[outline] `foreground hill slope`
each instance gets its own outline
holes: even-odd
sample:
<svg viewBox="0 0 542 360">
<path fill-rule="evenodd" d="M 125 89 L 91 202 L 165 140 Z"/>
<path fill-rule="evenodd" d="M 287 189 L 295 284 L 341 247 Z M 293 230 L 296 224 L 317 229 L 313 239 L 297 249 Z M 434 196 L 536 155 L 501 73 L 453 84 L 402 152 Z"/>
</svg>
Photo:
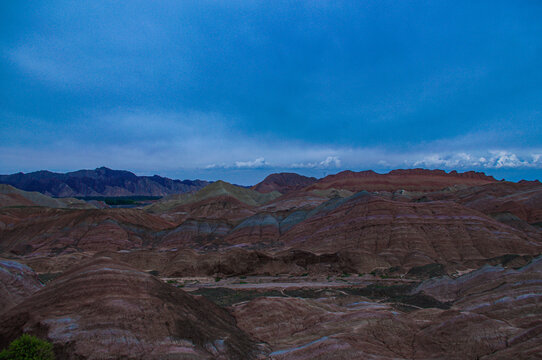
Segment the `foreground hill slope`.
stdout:
<svg viewBox="0 0 542 360">
<path fill-rule="evenodd" d="M 355 294 L 370 294 L 367 288 L 344 288 L 332 298 L 272 297 L 261 297 L 236 304 L 231 308 L 240 327 L 271 345 L 274 351 L 270 354 L 273 359 L 323 360 L 328 359 L 376 359 L 380 360 L 417 359 L 452 359 L 456 360 L 473 359 L 540 359 L 542 355 L 542 270 L 542 258 L 536 258 L 530 264 L 518 270 L 487 266 L 455 279 L 447 277 L 428 280 L 412 288 L 410 295 L 396 295 L 409 289 L 409 285 L 387 286 L 381 283 L 372 287 L 375 293 L 386 292 L 400 302 L 418 298 L 418 306 L 406 307 L 385 298 L 360 297 Z"/>
<path fill-rule="evenodd" d="M 137 359 L 252 359 L 262 352 L 255 341 L 235 325 L 235 320 L 229 313 L 203 298 L 196 298 L 177 288 L 163 283 L 153 276 L 136 270 L 124 264 L 103 257 L 93 259 L 78 267 L 69 271 L 46 287 L 28 297 L 17 306 L 0 315 L 0 346 L 4 346 L 23 332 L 39 335 L 52 341 L 59 358 L 70 359 L 95 359 L 114 358 Z"/>
<path fill-rule="evenodd" d="M 102 167 L 94 170 L 82 170 L 65 173 L 55 173 L 47 171 L 41 171 L 24 174 L 20 173 L 9 175 L 0 175 L 0 183 L 8 184 L 26 191 L 36 191 L 51 196 L 61 197 L 108 196 L 162 196 L 199 190 L 210 182 L 199 180 L 174 180 L 158 176 L 139 176 L 127 171 L 113 170 Z"/>
</svg>

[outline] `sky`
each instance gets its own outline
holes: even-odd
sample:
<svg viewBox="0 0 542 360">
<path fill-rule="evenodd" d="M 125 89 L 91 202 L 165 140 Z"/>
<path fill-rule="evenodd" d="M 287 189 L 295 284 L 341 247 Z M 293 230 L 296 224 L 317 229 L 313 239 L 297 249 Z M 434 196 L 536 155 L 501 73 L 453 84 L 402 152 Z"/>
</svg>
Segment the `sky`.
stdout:
<svg viewBox="0 0 542 360">
<path fill-rule="evenodd" d="M 181 179 L 220 179 L 246 185 L 256 183 L 272 172 L 285 171 L 320 177 L 347 169 L 356 171 L 370 169 L 382 172 L 398 168 L 423 168 L 465 171 L 474 170 L 510 180 L 542 179 L 542 1 L 279 1 L 94 1 L 82 2 L 64 1 L 0 2 L 0 174 L 46 170 L 63 172 L 105 166 L 146 175 L 156 174 Z"/>
</svg>

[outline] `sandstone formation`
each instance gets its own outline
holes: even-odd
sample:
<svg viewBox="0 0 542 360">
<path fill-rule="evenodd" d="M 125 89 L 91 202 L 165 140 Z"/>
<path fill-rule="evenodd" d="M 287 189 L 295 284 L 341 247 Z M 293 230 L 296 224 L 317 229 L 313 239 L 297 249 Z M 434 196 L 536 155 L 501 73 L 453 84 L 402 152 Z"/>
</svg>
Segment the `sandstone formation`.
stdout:
<svg viewBox="0 0 542 360">
<path fill-rule="evenodd" d="M 532 182 L 521 182 L 517 183 L 507 182 L 502 182 L 454 190 L 450 190 L 427 194 L 422 197 L 423 200 L 448 200 L 457 202 L 490 215 L 511 214 L 527 223 L 531 225 L 540 226 L 542 223 L 542 184 L 536 180 Z"/>
<path fill-rule="evenodd" d="M 1 236 L 0 250 L 6 252 L 19 255 L 35 255 L 48 256 L 56 254 L 84 251 L 119 250 L 151 246 L 156 232 L 173 226 L 172 224 L 160 218 L 135 209 L 75 210 L 49 209 L 38 209 L 32 211 L 30 217 L 8 220 L 6 229 L 0 232 Z M 21 209 L 3 211 L 3 217 L 21 216 Z"/>
<path fill-rule="evenodd" d="M 340 271 L 355 272 L 370 272 L 377 269 L 400 267 L 403 273 L 414 267 L 430 264 L 443 264 L 449 272 L 475 267 L 497 257 L 509 254 L 536 255 L 541 252 L 542 232 L 533 226 L 515 226 L 472 209 L 472 202 L 434 200 L 416 201 L 416 197 L 410 199 L 390 200 L 384 196 L 362 192 L 353 195 L 347 190 L 302 190 L 278 197 L 272 193 L 263 194 L 222 182 L 217 182 L 196 193 L 167 198 L 150 206 L 144 211 L 137 209 L 75 210 L 30 209 L 26 217 L 21 209 L 0 210 L 0 220 L 3 224 L 1 251 L 20 256 L 49 256 L 79 252 L 130 251 L 148 250 L 147 256 L 154 257 L 153 251 L 182 251 L 196 256 L 178 269 L 168 266 L 160 266 L 168 272 L 213 273 L 225 273 L 226 269 L 244 270 L 251 273 L 259 271 L 328 272 Z M 288 255 L 289 250 L 307 254 L 306 259 L 293 261 Z M 261 260 L 258 266 L 251 265 L 254 257 Z M 235 249 L 243 249 L 242 253 L 227 253 Z M 436 196 L 441 193 L 428 193 L 427 197 Z M 204 254 L 205 261 L 195 260 Z"/>
<path fill-rule="evenodd" d="M 0 316 L 0 345 L 4 346 L 24 331 L 47 338 L 53 343 L 59 358 L 72 359 L 110 359 L 115 358 L 138 359 L 251 359 L 264 355 L 265 348 L 237 327 L 231 315 L 207 300 L 194 297 L 175 287 L 163 283 L 151 275 L 141 272 L 121 263 L 114 262 L 108 258 L 96 258 L 66 273 L 46 287 L 27 298 L 20 304 Z"/>
<path fill-rule="evenodd" d="M 351 253 L 353 258 L 353 266 L 363 266 L 363 262 L 376 257 L 389 266 L 413 267 L 429 263 L 440 263 L 455 267 L 474 263 L 480 260 L 507 254 L 538 254 L 541 250 L 541 243 L 530 238 L 520 231 L 500 223 L 478 212 L 454 203 L 448 202 L 409 203 L 389 201 L 366 193 L 360 193 L 347 199 L 339 207 L 332 206 L 329 211 L 324 211 L 301 222 L 283 235 L 280 239 L 286 247 L 307 250 L 317 253 L 331 253 L 340 249 Z"/>
</svg>

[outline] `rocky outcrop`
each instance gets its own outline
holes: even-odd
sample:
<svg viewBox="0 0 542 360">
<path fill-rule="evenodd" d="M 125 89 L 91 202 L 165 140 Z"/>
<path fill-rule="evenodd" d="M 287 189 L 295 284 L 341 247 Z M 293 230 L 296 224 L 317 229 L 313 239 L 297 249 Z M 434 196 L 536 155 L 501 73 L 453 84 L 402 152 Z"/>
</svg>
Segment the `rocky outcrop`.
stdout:
<svg viewBox="0 0 542 360">
<path fill-rule="evenodd" d="M 158 176 L 139 176 L 127 171 L 113 170 L 102 167 L 94 170 L 82 170 L 66 173 L 55 173 L 47 171 L 41 171 L 24 174 L 20 173 L 9 175 L 0 175 L 0 183 L 9 184 L 19 189 L 39 192 L 51 196 L 59 197 L 110 196 L 162 196 L 199 190 L 209 184 L 209 182 L 200 180 L 174 180 Z"/>
<path fill-rule="evenodd" d="M 235 320 L 229 313 L 203 298 L 196 298 L 175 287 L 163 283 L 151 275 L 136 270 L 124 264 L 115 262 L 108 258 L 96 258 L 66 273 L 41 290 L 24 300 L 18 305 L 0 316 L 0 346 L 4 346 L 23 332 L 34 334 L 46 338 L 53 343 L 58 357 L 66 359 L 102 359 L 106 358 L 145 359 L 253 359 L 264 355 L 265 348 L 236 326 Z"/>
</svg>

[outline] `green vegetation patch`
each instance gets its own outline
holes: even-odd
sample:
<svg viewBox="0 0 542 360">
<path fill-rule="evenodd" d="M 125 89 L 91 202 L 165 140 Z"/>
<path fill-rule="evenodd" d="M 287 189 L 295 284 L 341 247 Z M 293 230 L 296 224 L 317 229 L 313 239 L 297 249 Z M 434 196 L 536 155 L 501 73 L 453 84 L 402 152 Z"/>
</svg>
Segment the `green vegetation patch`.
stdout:
<svg viewBox="0 0 542 360">
<path fill-rule="evenodd" d="M 255 299 L 261 297 L 295 297 L 308 299 L 329 298 L 331 297 L 338 298 L 349 296 L 361 296 L 376 300 L 381 300 L 392 303 L 393 306 L 403 311 L 410 311 L 422 308 L 435 308 L 448 309 L 452 303 L 443 303 L 428 295 L 422 293 L 410 294 L 417 284 L 395 285 L 388 286 L 379 284 L 372 284 L 364 288 L 354 287 L 328 288 L 321 288 L 313 289 L 309 288 L 285 289 L 283 291 L 275 290 L 215 288 L 201 288 L 193 292 L 194 295 L 201 295 L 220 306 L 230 306 L 234 304 Z"/>
<path fill-rule="evenodd" d="M 408 271 L 407 276 L 411 277 L 426 278 L 440 277 L 447 274 L 443 265 L 438 263 L 432 263 L 426 265 L 414 267 Z"/>
<path fill-rule="evenodd" d="M 277 290 L 240 290 L 225 288 L 201 288 L 191 293 L 191 294 L 204 296 L 211 301 L 220 306 L 230 306 L 237 303 L 250 300 L 261 297 L 282 297 L 286 296 Z"/>
<path fill-rule="evenodd" d="M 158 200 L 162 198 L 161 196 L 124 196 L 114 197 L 92 196 L 88 196 L 86 197 L 77 197 L 77 199 L 88 201 L 90 200 L 103 201 L 108 205 L 113 206 L 143 205 L 149 203 L 147 202 Z"/>
<path fill-rule="evenodd" d="M 451 303 L 443 303 L 428 295 L 421 293 L 411 294 L 411 292 L 418 284 L 414 284 L 392 285 L 388 286 L 379 284 L 372 284 L 363 288 L 346 288 L 340 289 L 347 293 L 353 295 L 363 296 L 369 298 L 383 300 L 387 302 L 392 302 L 404 311 L 414 310 L 418 308 L 437 308 L 446 309 L 450 308 Z"/>
<path fill-rule="evenodd" d="M 37 275 L 38 279 L 42 284 L 46 284 L 63 274 L 60 272 L 56 272 L 58 273 L 42 273 Z"/>
<path fill-rule="evenodd" d="M 52 344 L 48 342 L 31 335 L 24 334 L 9 344 L 8 348 L 0 352 L 0 360 L 54 360 L 55 357 Z"/>
</svg>

